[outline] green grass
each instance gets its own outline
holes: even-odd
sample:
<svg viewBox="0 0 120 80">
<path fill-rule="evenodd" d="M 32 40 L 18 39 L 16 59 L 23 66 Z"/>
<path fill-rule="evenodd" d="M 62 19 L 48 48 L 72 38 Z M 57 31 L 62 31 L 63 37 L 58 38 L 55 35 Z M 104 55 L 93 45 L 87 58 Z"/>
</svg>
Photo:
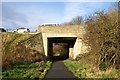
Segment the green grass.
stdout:
<svg viewBox="0 0 120 80">
<path fill-rule="evenodd" d="M 85 78 L 86 76 L 85 72 L 86 66 L 84 64 L 80 64 L 76 61 L 67 60 L 63 62 L 65 63 L 65 64 L 72 73 L 75 73 L 73 74 L 79 78 Z"/>
<path fill-rule="evenodd" d="M 119 78 L 120 76 L 120 70 L 111 69 L 111 73 L 108 69 L 108 71 L 99 71 L 101 70 L 98 71 L 94 69 L 92 68 L 94 67 L 91 67 L 85 64 L 81 63 L 81 64 L 77 61 L 65 60 L 64 63 L 68 69 L 69 70 L 77 77 L 80 78 Z"/>
<path fill-rule="evenodd" d="M 43 79 L 47 71 L 50 69 L 51 65 L 52 62 L 48 61 L 46 63 L 44 62 L 31 63 L 17 64 L 13 64 L 8 66 L 7 68 L 3 69 L 2 76 L 3 80 L 6 79 L 28 79 L 26 80 L 35 79 L 41 79 L 39 80 Z"/>
</svg>

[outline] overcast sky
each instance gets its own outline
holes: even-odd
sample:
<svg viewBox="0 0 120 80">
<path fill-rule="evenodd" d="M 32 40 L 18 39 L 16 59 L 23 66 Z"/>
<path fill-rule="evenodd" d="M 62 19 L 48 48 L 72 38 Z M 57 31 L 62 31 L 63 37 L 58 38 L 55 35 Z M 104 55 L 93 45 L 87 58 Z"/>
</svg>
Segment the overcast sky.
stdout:
<svg viewBox="0 0 120 80">
<path fill-rule="evenodd" d="M 86 17 L 92 14 L 96 11 L 106 10 L 112 7 L 113 2 L 71 2 L 72 0 L 68 2 L 13 2 L 16 0 L 12 0 L 10 1 L 12 2 L 6 2 L 7 0 L 4 0 L 4 2 L 0 3 L 1 6 L 2 4 L 2 11 L 1 9 L 2 15 L 2 20 L 0 20 L 0 25 L 1 23 L 3 28 L 4 27 L 9 29 L 13 29 L 22 27 L 26 27 L 32 29 L 30 30 L 34 30 L 37 29 L 38 25 L 46 23 L 62 23 L 70 21 L 73 18 L 77 16 L 81 16 Z M 32 1 L 34 0 L 30 0 Z"/>
</svg>

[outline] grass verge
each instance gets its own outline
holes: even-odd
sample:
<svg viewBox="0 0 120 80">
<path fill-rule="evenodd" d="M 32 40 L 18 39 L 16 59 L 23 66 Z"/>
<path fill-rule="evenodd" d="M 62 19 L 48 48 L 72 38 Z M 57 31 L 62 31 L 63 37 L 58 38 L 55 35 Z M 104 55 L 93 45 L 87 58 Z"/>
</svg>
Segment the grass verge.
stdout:
<svg viewBox="0 0 120 80">
<path fill-rule="evenodd" d="M 39 80 L 43 79 L 47 71 L 50 69 L 52 62 L 48 61 L 46 63 L 44 62 L 28 63 L 16 64 L 9 65 L 7 68 L 3 69 L 2 74 L 2 80 L 10 79 L 14 79 L 21 80 L 22 79 L 29 80 L 34 79 L 32 80 L 36 79 Z"/>
<path fill-rule="evenodd" d="M 80 78 L 119 78 L 120 76 L 120 70 L 116 70 L 112 69 L 111 70 L 103 71 L 97 70 L 92 67 L 91 67 L 88 65 L 81 63 L 80 63 L 77 61 L 65 60 L 64 63 L 68 69 L 69 70 L 77 77 Z"/>
</svg>

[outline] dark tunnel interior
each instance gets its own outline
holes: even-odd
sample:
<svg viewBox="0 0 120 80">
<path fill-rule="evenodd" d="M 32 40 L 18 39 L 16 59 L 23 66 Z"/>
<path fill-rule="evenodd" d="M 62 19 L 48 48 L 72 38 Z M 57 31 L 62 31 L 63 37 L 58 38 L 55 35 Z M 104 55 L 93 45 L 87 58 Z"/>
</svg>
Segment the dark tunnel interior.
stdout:
<svg viewBox="0 0 120 80">
<path fill-rule="evenodd" d="M 69 58 L 69 48 L 74 46 L 74 44 L 76 40 L 76 38 L 70 37 L 68 38 L 48 38 L 48 55 L 49 59 L 53 61 L 64 60 Z"/>
</svg>

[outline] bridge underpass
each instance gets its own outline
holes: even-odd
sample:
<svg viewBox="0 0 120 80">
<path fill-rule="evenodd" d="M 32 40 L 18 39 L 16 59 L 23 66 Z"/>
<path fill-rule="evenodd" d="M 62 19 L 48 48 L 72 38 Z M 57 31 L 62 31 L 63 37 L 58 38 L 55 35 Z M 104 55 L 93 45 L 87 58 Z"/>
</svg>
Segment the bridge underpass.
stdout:
<svg viewBox="0 0 120 80">
<path fill-rule="evenodd" d="M 75 37 L 50 37 L 52 38 L 48 38 L 48 49 L 47 54 L 48 52 L 47 56 L 48 54 L 49 59 L 54 60 L 64 60 L 68 58 L 72 57 L 73 50 L 74 46 L 75 43 L 77 38 Z M 54 49 L 54 44 L 57 44 L 55 43 L 62 44 L 65 48 L 65 50 L 62 50 L 59 54 L 61 55 L 56 56 L 54 55 L 54 51 L 53 47 Z M 63 51 L 63 52 L 62 53 L 62 51 Z"/>
<path fill-rule="evenodd" d="M 39 25 L 38 30 L 42 35 L 43 47 L 43 51 L 45 55 L 49 57 L 50 56 L 54 56 L 53 53 L 53 51 L 52 51 L 54 47 L 53 44 L 58 43 L 65 43 L 69 46 L 68 47 L 66 50 L 67 53 L 66 54 L 69 58 L 74 59 L 80 54 L 85 53 L 86 49 L 85 50 L 86 46 L 84 44 L 83 39 L 82 39 L 85 32 L 84 27 L 82 26 L 75 25 L 71 26 L 40 26 Z"/>
</svg>

